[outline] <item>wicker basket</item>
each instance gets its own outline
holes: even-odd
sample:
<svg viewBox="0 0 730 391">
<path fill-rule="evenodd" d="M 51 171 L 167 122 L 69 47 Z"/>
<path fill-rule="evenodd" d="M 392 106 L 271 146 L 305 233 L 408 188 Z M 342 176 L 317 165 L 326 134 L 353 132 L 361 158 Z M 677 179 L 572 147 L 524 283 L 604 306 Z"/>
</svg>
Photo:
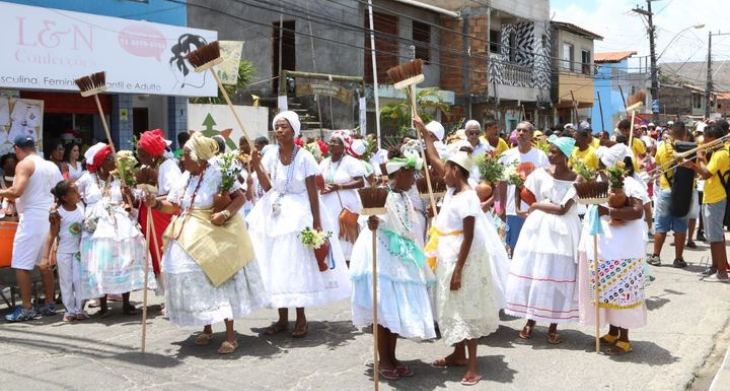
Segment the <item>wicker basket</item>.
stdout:
<svg viewBox="0 0 730 391">
<path fill-rule="evenodd" d="M 601 204 L 608 201 L 609 182 L 600 182 L 592 181 L 590 182 L 580 182 L 574 184 L 579 199 L 579 203 L 586 204 Z"/>
<path fill-rule="evenodd" d="M 370 216 L 375 215 L 380 215 L 386 212 L 385 206 L 388 193 L 388 189 L 384 187 L 367 187 L 358 190 L 363 206 L 362 215 Z"/>
<path fill-rule="evenodd" d="M 447 188 L 443 178 L 431 175 L 431 184 L 433 193 L 435 198 L 439 198 L 443 196 L 446 192 Z M 420 195 L 424 199 L 429 197 L 428 185 L 427 181 L 425 177 L 421 177 L 416 180 L 416 185 Z"/>
</svg>

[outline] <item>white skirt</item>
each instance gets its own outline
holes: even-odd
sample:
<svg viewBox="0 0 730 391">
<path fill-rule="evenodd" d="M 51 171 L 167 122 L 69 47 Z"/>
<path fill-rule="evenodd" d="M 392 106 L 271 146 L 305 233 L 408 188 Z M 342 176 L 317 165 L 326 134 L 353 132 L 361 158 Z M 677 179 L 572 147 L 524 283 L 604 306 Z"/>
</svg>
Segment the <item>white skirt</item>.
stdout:
<svg viewBox="0 0 730 391">
<path fill-rule="evenodd" d="M 272 211 L 274 192 L 270 191 L 258 202 L 247 218 L 249 232 L 259 264 L 263 281 L 270 298 L 270 303 L 273 308 L 307 307 L 324 305 L 350 297 L 351 283 L 348 277 L 346 264 L 338 240 L 334 239 L 334 234 L 337 230 L 328 213 L 324 204 L 320 202 L 320 210 L 322 229 L 333 233 L 333 237 L 330 241 L 329 269 L 320 273 L 313 250 L 304 246 L 297 236 L 303 229 L 312 225 L 312 219 L 307 194 L 289 194 L 281 198 L 281 215 L 274 217 Z"/>
<path fill-rule="evenodd" d="M 428 286 L 436 281 L 427 264 L 420 267 L 414 263 L 393 255 L 389 252 L 386 238 L 382 234 L 377 236 L 378 288 L 378 323 L 392 332 L 406 338 L 431 339 L 436 338 L 433 322 L 434 318 Z M 361 232 L 355 244 L 350 267 L 353 283 L 352 306 L 352 318 L 354 326 L 361 328 L 371 325 L 373 321 L 372 316 L 372 231 L 366 230 Z"/>
<path fill-rule="evenodd" d="M 182 327 L 199 327 L 216 323 L 226 320 L 241 319 L 254 311 L 265 307 L 268 303 L 267 297 L 256 259 L 252 260 L 242 269 L 227 281 L 218 287 L 213 286 L 206 275 L 197 263 L 183 249 L 178 243 L 172 241 L 167 247 L 163 260 L 165 275 L 165 293 L 166 315 L 173 324 Z"/>
</svg>

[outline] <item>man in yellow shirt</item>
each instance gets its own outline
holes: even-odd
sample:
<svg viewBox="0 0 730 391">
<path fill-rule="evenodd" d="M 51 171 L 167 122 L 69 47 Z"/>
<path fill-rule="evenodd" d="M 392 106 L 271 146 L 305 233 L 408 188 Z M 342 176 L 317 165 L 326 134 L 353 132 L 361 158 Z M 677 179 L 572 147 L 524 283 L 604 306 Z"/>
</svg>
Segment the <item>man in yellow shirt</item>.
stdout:
<svg viewBox="0 0 730 391">
<path fill-rule="evenodd" d="M 634 163 L 634 168 L 637 173 L 640 171 L 640 163 L 646 156 L 647 151 L 646 147 L 639 137 L 634 137 L 632 144 L 630 147 L 634 155 L 632 159 Z M 620 133 L 626 138 L 627 142 L 630 138 L 631 131 L 633 131 L 631 121 L 627 119 L 619 121 L 617 127 Z"/>
<path fill-rule="evenodd" d="M 484 124 L 485 132 L 485 136 L 482 137 L 482 141 L 489 144 L 496 151 L 496 156 L 500 156 L 509 149 L 507 142 L 499 136 L 499 129 L 498 122 L 493 120 L 487 120 Z"/>
<path fill-rule="evenodd" d="M 704 274 L 708 276 L 708 280 L 728 282 L 728 268 L 723 225 L 727 198 L 725 182 L 729 179 L 730 167 L 730 155 L 727 145 L 720 149 L 713 152 L 708 163 L 704 151 L 698 152 L 697 163 L 688 160 L 683 166 L 695 170 L 705 180 L 703 199 L 703 208 L 704 230 L 706 241 L 710 243 L 712 266 Z M 709 142 L 722 137 L 724 131 L 717 126 L 709 125 L 704 130 L 704 142 Z"/>
<path fill-rule="evenodd" d="M 659 188 L 655 190 L 656 196 L 654 215 L 654 226 L 655 230 L 653 252 L 647 261 L 651 265 L 657 266 L 662 265 L 659 256 L 667 234 L 670 230 L 674 232 L 675 254 L 674 266 L 682 268 L 688 266 L 683 259 L 683 254 L 688 226 L 688 215 L 681 217 L 674 216 L 670 211 L 672 202 L 671 181 L 674 175 L 673 171 L 669 171 L 659 177 Z M 659 170 L 665 170 L 675 163 L 674 158 L 674 148 L 670 142 L 664 141 L 659 147 L 655 156 L 656 165 Z M 671 127 L 672 139 L 684 141 L 689 137 L 684 122 L 678 121 Z"/>
<path fill-rule="evenodd" d="M 574 148 L 570 159 L 570 164 L 572 168 L 576 161 L 582 161 L 588 169 L 597 170 L 599 167 L 599 160 L 596 154 L 596 149 L 592 146 L 591 141 L 592 137 L 590 128 L 580 129 L 576 131 L 576 148 Z"/>
</svg>

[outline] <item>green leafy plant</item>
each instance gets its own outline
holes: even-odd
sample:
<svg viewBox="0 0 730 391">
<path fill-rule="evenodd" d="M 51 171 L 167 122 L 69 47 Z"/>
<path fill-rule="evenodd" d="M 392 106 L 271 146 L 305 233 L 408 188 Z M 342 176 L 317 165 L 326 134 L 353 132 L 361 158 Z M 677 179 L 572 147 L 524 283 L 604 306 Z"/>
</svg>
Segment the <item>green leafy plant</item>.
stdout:
<svg viewBox="0 0 730 391">
<path fill-rule="evenodd" d="M 237 180 L 242 168 L 237 161 L 237 156 L 235 152 L 231 151 L 222 154 L 220 157 L 220 168 L 222 177 L 221 186 L 221 192 L 229 192 L 233 187 Z"/>
<path fill-rule="evenodd" d="M 612 167 L 605 169 L 609 177 L 610 184 L 612 189 L 620 189 L 624 187 L 625 164 L 622 162 L 618 162 Z"/>
<path fill-rule="evenodd" d="M 298 239 L 299 237 L 301 243 L 307 247 L 313 249 L 317 249 L 327 242 L 328 239 L 332 236 L 332 232 L 327 232 L 314 230 L 309 227 L 307 227 L 298 234 Z"/>
<path fill-rule="evenodd" d="M 387 129 L 395 129 L 397 136 L 401 137 L 406 135 L 411 127 L 411 111 L 410 98 L 401 101 L 385 105 L 381 109 L 381 124 Z M 448 114 L 449 107 L 439 95 L 437 88 L 425 88 L 417 91 L 416 96 L 417 105 L 419 110 L 418 114 L 426 124 L 435 118 L 433 114 L 439 111 L 443 113 Z"/>
<path fill-rule="evenodd" d="M 572 163 L 573 170 L 586 182 L 594 182 L 597 177 L 597 171 L 589 168 L 584 161 L 580 160 L 574 160 Z"/>
<path fill-rule="evenodd" d="M 492 151 L 475 157 L 475 162 L 479 169 L 481 179 L 489 183 L 494 184 L 498 182 L 503 176 L 505 166 L 500 163 L 498 157 Z"/>
<path fill-rule="evenodd" d="M 121 150 L 116 152 L 116 169 L 111 173 L 116 177 L 123 181 L 126 186 L 134 186 L 136 183 L 136 175 L 138 161 L 135 157 L 133 152 L 128 150 Z"/>
</svg>

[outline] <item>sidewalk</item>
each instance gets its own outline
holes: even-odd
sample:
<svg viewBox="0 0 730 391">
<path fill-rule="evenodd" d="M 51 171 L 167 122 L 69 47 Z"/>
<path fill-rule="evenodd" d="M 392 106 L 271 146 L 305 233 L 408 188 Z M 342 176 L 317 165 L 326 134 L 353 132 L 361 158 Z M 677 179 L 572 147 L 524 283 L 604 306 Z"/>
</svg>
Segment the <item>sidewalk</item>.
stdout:
<svg viewBox="0 0 730 391">
<path fill-rule="evenodd" d="M 730 349 L 728 349 L 723 362 L 714 379 L 710 388 L 710 391 L 726 391 L 730 390 Z"/>
</svg>

